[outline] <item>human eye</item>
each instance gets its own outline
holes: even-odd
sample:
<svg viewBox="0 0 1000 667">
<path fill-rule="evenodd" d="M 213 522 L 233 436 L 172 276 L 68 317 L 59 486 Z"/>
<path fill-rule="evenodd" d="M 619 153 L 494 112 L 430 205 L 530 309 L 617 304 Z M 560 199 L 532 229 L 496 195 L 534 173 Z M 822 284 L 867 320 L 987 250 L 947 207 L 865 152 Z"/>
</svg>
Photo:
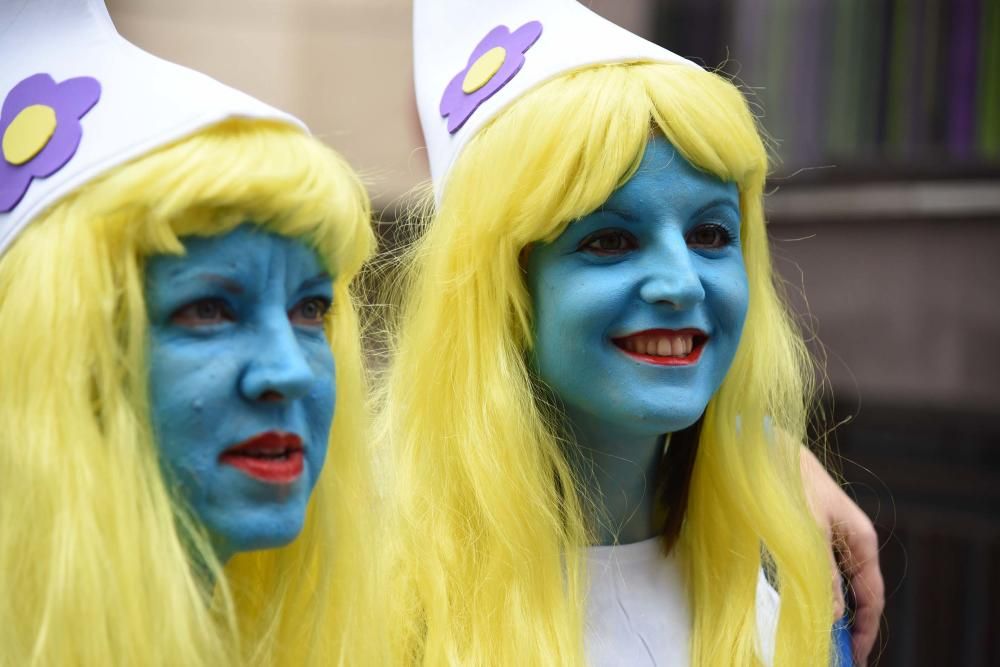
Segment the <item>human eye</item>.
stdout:
<svg viewBox="0 0 1000 667">
<path fill-rule="evenodd" d="M 722 225 L 715 223 L 704 223 L 697 226 L 688 232 L 685 239 L 689 247 L 700 249 L 719 249 L 725 247 L 731 243 L 733 239 L 732 235 L 727 228 Z"/>
<path fill-rule="evenodd" d="M 182 306 L 173 312 L 169 318 L 172 323 L 183 327 L 194 328 L 211 326 L 235 320 L 235 315 L 225 300 L 217 298 L 204 298 L 193 301 Z"/>
<path fill-rule="evenodd" d="M 587 236 L 578 246 L 578 251 L 601 257 L 617 256 L 625 254 L 638 248 L 638 241 L 635 236 L 626 230 L 618 229 L 602 229 Z"/>
<path fill-rule="evenodd" d="M 296 303 L 289 312 L 289 317 L 293 324 L 300 326 L 313 327 L 323 327 L 325 318 L 331 307 L 331 300 L 325 297 L 319 296 L 311 296 L 303 299 Z"/>
</svg>

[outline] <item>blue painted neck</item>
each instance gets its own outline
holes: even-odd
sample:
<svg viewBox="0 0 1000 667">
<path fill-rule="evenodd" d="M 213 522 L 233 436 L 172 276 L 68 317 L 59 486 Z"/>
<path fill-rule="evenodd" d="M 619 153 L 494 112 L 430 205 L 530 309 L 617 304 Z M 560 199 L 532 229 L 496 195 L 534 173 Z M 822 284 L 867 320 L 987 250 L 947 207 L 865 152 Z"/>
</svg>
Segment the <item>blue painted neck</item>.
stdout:
<svg viewBox="0 0 1000 667">
<path fill-rule="evenodd" d="M 662 528 L 662 518 L 657 511 L 656 495 L 666 435 L 633 434 L 609 428 L 606 423 L 567 407 L 565 411 L 564 427 L 569 441 L 566 453 L 582 485 L 598 512 L 594 519 L 596 544 L 602 545 L 635 543 L 657 536 Z"/>
</svg>

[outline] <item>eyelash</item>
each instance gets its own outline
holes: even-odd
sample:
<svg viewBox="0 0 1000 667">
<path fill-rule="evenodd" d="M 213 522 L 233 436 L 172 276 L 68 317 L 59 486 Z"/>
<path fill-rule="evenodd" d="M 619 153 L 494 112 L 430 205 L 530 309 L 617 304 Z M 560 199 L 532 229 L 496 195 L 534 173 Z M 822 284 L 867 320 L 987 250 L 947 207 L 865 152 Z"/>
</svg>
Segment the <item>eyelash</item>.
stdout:
<svg viewBox="0 0 1000 667">
<path fill-rule="evenodd" d="M 223 321 L 233 321 L 235 316 L 231 308 L 223 299 L 215 298 L 204 298 L 193 301 L 182 306 L 171 314 L 170 320 L 176 324 L 192 327 L 203 326 L 207 320 L 214 324 Z M 205 306 L 216 306 L 218 314 L 215 318 L 198 311 Z"/>
<path fill-rule="evenodd" d="M 581 241 L 577 250 L 600 256 L 615 256 L 638 247 L 638 241 L 634 235 L 627 231 L 620 229 L 603 229 L 589 235 Z M 594 245 L 603 240 L 612 238 L 624 240 L 628 247 L 622 247 L 609 249 L 605 248 L 600 248 Z"/>
<path fill-rule="evenodd" d="M 579 244 L 577 250 L 603 257 L 616 256 L 637 248 L 639 244 L 635 236 L 626 230 L 618 229 L 603 229 L 589 235 Z M 694 228 L 684 237 L 689 247 L 701 249 L 721 249 L 733 243 L 733 236 L 725 226 L 715 223 L 703 223 Z M 692 241 L 696 233 L 710 231 L 717 235 L 715 242 L 698 244 Z M 623 241 L 617 248 L 601 248 L 596 245 L 601 241 L 614 238 Z"/>
<path fill-rule="evenodd" d="M 722 248 L 732 243 L 733 237 L 729 230 L 725 226 L 715 223 L 706 223 L 697 226 L 686 235 L 685 239 L 690 247 L 717 249 Z M 714 244 L 697 245 L 691 242 L 691 239 L 696 233 L 708 230 L 719 234 L 719 241 Z"/>
<path fill-rule="evenodd" d="M 218 324 L 224 321 L 235 321 L 236 317 L 232 309 L 224 299 L 210 297 L 193 301 L 182 306 L 171 314 L 170 319 L 175 324 L 193 328 Z M 289 318 L 294 322 L 296 312 L 302 309 L 304 305 L 314 303 L 318 304 L 318 312 L 315 317 L 307 318 L 303 326 L 321 326 L 332 306 L 331 300 L 322 296 L 314 296 L 304 298 L 295 304 L 288 312 Z M 213 313 L 207 314 L 203 311 L 199 312 L 204 306 L 211 306 L 217 309 Z"/>
<path fill-rule="evenodd" d="M 305 298 L 295 304 L 289 312 L 290 319 L 292 317 L 292 313 L 306 304 L 311 303 L 317 303 L 319 307 L 319 313 L 315 320 L 311 321 L 321 325 L 332 307 L 331 301 L 325 297 L 314 296 Z"/>
</svg>

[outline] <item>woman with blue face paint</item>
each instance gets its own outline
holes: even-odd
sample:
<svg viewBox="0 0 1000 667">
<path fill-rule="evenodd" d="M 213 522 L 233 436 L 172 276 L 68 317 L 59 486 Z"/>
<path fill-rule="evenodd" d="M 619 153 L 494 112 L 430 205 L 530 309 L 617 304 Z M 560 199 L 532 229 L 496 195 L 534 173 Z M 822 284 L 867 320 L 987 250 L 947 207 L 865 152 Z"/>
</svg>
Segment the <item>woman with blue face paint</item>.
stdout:
<svg viewBox="0 0 1000 667">
<path fill-rule="evenodd" d="M 346 162 L 305 132 L 299 121 L 197 73 L 154 58 L 120 39 L 98 0 L 35 0 L 5 4 L 0 16 L 3 45 L 0 190 L 0 663 L 4 665 L 283 665 L 378 664 L 377 647 L 364 639 L 375 623 L 367 605 L 369 519 L 357 510 L 368 499 L 364 392 L 357 320 L 348 285 L 373 247 L 367 196 Z"/>
<path fill-rule="evenodd" d="M 213 541 L 214 554 L 224 563 L 235 553 L 287 545 L 302 531 L 308 499 L 323 467 L 335 404 L 334 357 L 327 338 L 328 313 L 333 302 L 333 267 L 303 240 L 267 232 L 251 222 L 209 238 L 184 237 L 184 253 L 151 256 L 146 265 L 145 296 L 150 323 L 149 386 L 155 439 L 166 469 Z"/>
<path fill-rule="evenodd" d="M 469 3 L 416 2 L 414 20 L 417 96 L 435 187 L 437 210 L 410 254 L 405 297 L 394 330 L 394 360 L 380 396 L 379 434 L 392 453 L 393 529 L 389 531 L 392 649 L 404 664 L 551 665 L 821 665 L 835 662 L 830 640 L 833 612 L 827 545 L 808 507 L 800 473 L 800 452 L 809 404 L 811 371 L 804 345 L 779 298 L 770 264 L 761 203 L 768 158 L 746 101 L 731 83 L 608 23 L 572 1 Z"/>
</svg>

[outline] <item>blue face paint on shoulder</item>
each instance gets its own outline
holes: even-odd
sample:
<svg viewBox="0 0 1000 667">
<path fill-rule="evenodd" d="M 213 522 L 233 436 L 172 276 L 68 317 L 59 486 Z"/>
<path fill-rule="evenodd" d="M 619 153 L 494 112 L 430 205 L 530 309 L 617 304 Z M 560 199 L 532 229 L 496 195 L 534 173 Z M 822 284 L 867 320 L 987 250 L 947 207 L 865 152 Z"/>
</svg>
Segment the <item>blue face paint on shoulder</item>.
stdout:
<svg viewBox="0 0 1000 667">
<path fill-rule="evenodd" d="M 570 224 L 554 242 L 533 246 L 527 258 L 527 283 L 534 309 L 534 361 L 538 375 L 562 401 L 571 424 L 624 436 L 660 435 L 689 427 L 700 417 L 728 371 L 738 345 L 748 305 L 748 286 L 740 244 L 740 216 L 737 186 L 694 168 L 662 136 L 649 141 L 638 171 L 596 211 Z"/>
<path fill-rule="evenodd" d="M 153 426 L 165 474 L 207 528 L 223 561 L 235 552 L 277 547 L 292 541 L 301 530 L 308 500 L 324 463 L 335 404 L 334 359 L 324 332 L 324 317 L 332 301 L 332 278 L 316 253 L 302 241 L 270 234 L 248 224 L 221 236 L 184 238 L 186 255 L 151 257 L 146 266 L 145 292 L 149 322 L 149 386 Z"/>
</svg>

